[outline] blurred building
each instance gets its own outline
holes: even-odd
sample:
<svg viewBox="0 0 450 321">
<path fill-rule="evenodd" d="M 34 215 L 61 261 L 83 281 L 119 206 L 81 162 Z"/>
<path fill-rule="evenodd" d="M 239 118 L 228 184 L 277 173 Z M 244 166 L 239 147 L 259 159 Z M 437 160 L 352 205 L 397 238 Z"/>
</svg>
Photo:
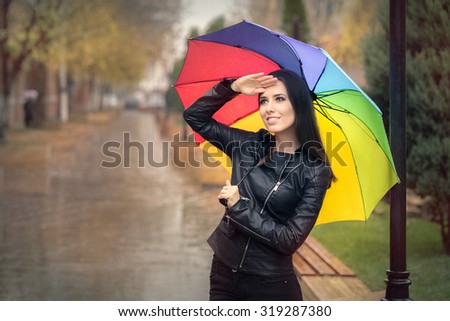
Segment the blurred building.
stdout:
<svg viewBox="0 0 450 321">
<path fill-rule="evenodd" d="M 140 82 L 139 87 L 140 94 L 142 95 L 142 108 L 166 108 L 165 94 L 170 85 L 168 77 L 168 69 L 164 62 L 160 61 L 152 61 L 149 65 L 146 74 L 145 78 Z"/>
</svg>

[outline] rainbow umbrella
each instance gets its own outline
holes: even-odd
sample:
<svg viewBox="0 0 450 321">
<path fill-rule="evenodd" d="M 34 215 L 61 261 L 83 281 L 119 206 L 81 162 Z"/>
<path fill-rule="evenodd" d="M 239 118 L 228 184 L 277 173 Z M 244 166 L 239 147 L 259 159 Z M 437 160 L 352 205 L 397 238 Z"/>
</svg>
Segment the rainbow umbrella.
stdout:
<svg viewBox="0 0 450 321">
<path fill-rule="evenodd" d="M 316 224 L 338 221 L 357 220 L 365 221 L 382 198 L 398 180 L 382 119 L 382 113 L 376 105 L 346 74 L 324 50 L 299 41 L 250 22 L 245 21 L 226 28 L 189 40 L 186 58 L 183 68 L 175 84 L 176 89 L 185 109 L 223 78 L 236 78 L 248 74 L 260 72 L 270 73 L 275 70 L 284 69 L 292 70 L 305 79 L 314 97 L 314 105 L 323 141 L 334 172 L 338 180 L 327 192 L 319 217 Z M 255 132 L 265 127 L 259 115 L 258 97 L 240 95 L 229 102 L 214 115 L 215 119 L 230 126 Z M 199 135 L 195 134 L 196 142 L 231 172 L 231 162 L 225 154 L 219 151 Z"/>
</svg>

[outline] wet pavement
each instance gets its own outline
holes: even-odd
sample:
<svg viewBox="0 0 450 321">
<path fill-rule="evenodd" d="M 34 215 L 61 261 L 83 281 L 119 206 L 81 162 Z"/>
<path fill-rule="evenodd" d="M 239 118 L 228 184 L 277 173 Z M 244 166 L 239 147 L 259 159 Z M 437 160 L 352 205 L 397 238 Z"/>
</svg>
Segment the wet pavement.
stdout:
<svg viewBox="0 0 450 321">
<path fill-rule="evenodd" d="M 216 201 L 217 189 L 204 189 L 184 170 L 174 167 L 171 161 L 168 166 L 150 166 L 146 161 L 144 167 L 139 167 L 138 147 L 124 148 L 124 133 L 129 133 L 130 141 L 142 143 L 146 155 L 149 148 L 148 142 L 153 142 L 152 160 L 162 160 L 163 143 L 155 116 L 149 112 L 125 111 L 110 123 L 96 128 L 87 135 L 80 135 L 81 144 L 58 145 L 57 149 L 47 146 L 25 146 L 29 156 L 39 159 L 36 166 L 10 164 L 0 168 L 0 300 L 207 300 L 210 262 L 212 253 L 205 241 L 221 217 L 221 205 Z M 124 168 L 124 162 L 113 168 L 101 167 L 102 161 L 110 162 L 114 159 L 102 154 L 102 146 L 109 141 L 121 142 L 121 147 L 108 149 L 123 156 L 131 149 L 130 166 Z"/>
</svg>

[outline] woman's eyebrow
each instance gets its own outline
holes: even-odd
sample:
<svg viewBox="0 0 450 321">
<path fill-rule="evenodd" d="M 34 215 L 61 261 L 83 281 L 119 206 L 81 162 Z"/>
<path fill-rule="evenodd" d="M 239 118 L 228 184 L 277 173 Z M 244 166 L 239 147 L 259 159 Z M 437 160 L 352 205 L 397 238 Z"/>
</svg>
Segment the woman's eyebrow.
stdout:
<svg viewBox="0 0 450 321">
<path fill-rule="evenodd" d="M 272 97 L 276 97 L 274 98 L 282 96 L 285 97 L 286 95 L 282 93 L 280 93 L 272 95 Z M 260 99 L 263 98 L 267 99 L 268 98 L 264 95 L 262 95 L 261 94 Z"/>
</svg>

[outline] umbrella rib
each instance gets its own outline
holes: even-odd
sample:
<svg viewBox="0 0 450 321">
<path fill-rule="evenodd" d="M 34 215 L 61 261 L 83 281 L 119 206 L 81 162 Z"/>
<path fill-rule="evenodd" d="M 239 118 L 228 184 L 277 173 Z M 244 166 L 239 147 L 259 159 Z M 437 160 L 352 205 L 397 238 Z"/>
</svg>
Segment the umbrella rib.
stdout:
<svg viewBox="0 0 450 321">
<path fill-rule="evenodd" d="M 319 108 L 315 108 L 317 112 L 318 112 L 335 125 L 340 128 L 341 127 L 333 118 L 324 108 L 324 105 L 317 103 L 317 107 Z"/>
<path fill-rule="evenodd" d="M 317 98 L 316 101 L 319 108 L 318 110 L 317 108 L 315 109 L 334 124 L 339 127 L 340 127 L 339 123 L 334 120 L 331 116 L 325 109 L 328 109 L 348 114 L 352 114 L 349 111 L 341 109 L 336 108 L 332 106 L 332 105 L 325 101 L 320 98 Z"/>
<path fill-rule="evenodd" d="M 190 81 L 182 83 L 176 83 L 172 86 L 176 87 L 180 87 L 179 86 L 195 84 L 211 82 L 217 82 L 222 80 L 224 78 L 215 78 L 211 79 L 203 80 Z M 239 77 L 237 76 L 231 76 L 227 78 L 229 78 L 234 79 Z"/>
<path fill-rule="evenodd" d="M 355 120 L 354 118 L 359 118 L 352 114 L 350 115 L 353 116 L 349 118 L 355 123 L 356 127 L 357 126 L 369 137 L 373 139 L 378 145 L 380 145 L 379 141 L 378 141 L 373 133 L 370 129 L 368 130 L 367 130 L 356 121 Z"/>
<path fill-rule="evenodd" d="M 290 48 L 292 52 L 298 60 L 299 62 L 299 66 L 300 72 L 302 76 L 302 77 L 306 82 L 306 78 L 303 69 L 303 63 L 298 53 L 292 45 L 292 44 L 287 41 L 279 35 L 277 35 L 281 41 L 282 41 Z"/>
<path fill-rule="evenodd" d="M 344 113 L 350 113 L 350 112 L 346 110 L 341 108 L 337 108 L 332 105 L 326 101 L 322 99 L 322 97 L 315 99 L 319 102 L 320 102 L 322 107 L 327 108 L 331 110 L 333 110 Z"/>
<path fill-rule="evenodd" d="M 366 135 L 370 137 L 379 144 L 379 143 L 374 134 L 369 129 L 369 132 L 363 128 L 360 124 L 353 119 L 353 117 L 357 117 L 348 111 L 335 108 L 325 101 L 321 100 L 323 99 L 318 98 L 317 101 L 319 101 L 323 104 L 317 104 L 320 108 L 320 110 L 316 109 L 321 114 L 328 119 L 334 124 L 339 127 L 341 127 L 325 110 L 324 108 L 327 108 L 336 111 L 348 114 L 352 120 L 355 124 L 356 125 L 361 128 L 362 131 L 366 133 Z"/>
<path fill-rule="evenodd" d="M 317 96 L 321 98 L 324 98 L 339 94 L 343 92 L 347 91 L 347 89 L 342 89 L 340 90 L 334 91 L 330 93 L 325 94 L 325 93 L 318 94 Z"/>
</svg>

